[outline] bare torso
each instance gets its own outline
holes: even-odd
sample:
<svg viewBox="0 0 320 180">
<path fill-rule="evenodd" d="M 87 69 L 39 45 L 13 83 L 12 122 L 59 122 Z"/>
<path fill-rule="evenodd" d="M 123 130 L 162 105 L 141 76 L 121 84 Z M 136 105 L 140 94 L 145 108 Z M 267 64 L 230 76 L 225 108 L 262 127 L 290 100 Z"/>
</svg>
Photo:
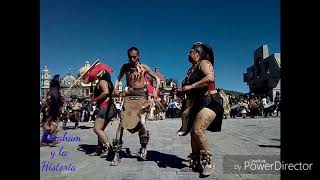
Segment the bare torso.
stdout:
<svg viewBox="0 0 320 180">
<path fill-rule="evenodd" d="M 130 66 L 129 64 L 125 64 L 124 66 L 124 70 L 125 70 L 127 86 L 130 88 L 139 88 L 144 86 L 145 82 L 144 75 L 145 77 L 145 72 L 146 72 L 145 68 L 143 64 L 138 64 L 134 66 Z"/>
</svg>

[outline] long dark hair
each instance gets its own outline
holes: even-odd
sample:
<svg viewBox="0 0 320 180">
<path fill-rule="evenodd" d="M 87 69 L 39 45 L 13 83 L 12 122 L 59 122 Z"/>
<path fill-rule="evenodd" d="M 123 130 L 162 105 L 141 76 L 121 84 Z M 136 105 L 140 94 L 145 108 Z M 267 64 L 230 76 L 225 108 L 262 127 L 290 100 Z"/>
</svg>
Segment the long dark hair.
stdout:
<svg viewBox="0 0 320 180">
<path fill-rule="evenodd" d="M 52 80 L 51 80 L 49 89 L 51 89 L 55 87 L 58 87 L 56 88 L 60 89 L 60 76 L 61 75 L 58 74 L 54 75 L 54 76 Z"/>
<path fill-rule="evenodd" d="M 107 82 L 109 86 L 109 91 L 110 93 L 108 94 L 112 94 L 112 93 L 114 89 L 113 84 L 111 78 L 111 76 L 105 69 L 101 76 L 98 77 L 99 82 L 100 80 L 104 80 L 107 81 Z"/>
<path fill-rule="evenodd" d="M 59 89 L 60 91 L 60 76 L 59 74 L 55 74 L 53 78 L 50 83 L 49 92 L 50 99 L 49 102 L 47 102 L 50 108 L 49 109 L 49 114 L 55 118 L 59 117 L 60 112 L 60 108 L 63 104 L 62 96 L 61 95 Z"/>
<path fill-rule="evenodd" d="M 111 76 L 108 71 L 104 70 L 104 71 L 101 76 L 98 77 L 99 82 L 100 80 L 104 80 L 107 81 L 109 90 L 109 96 L 108 94 L 109 99 L 109 103 L 107 107 L 106 114 L 105 118 L 107 119 L 108 117 L 109 111 L 110 113 L 111 106 L 115 105 L 113 104 L 113 100 L 112 96 L 114 88 L 113 85 L 111 78 Z"/>
<path fill-rule="evenodd" d="M 134 47 L 130 47 L 132 48 L 129 48 L 127 51 L 128 56 L 130 52 L 134 50 L 138 52 L 138 55 L 140 55 L 140 53 L 138 49 L 139 48 Z"/>
<path fill-rule="evenodd" d="M 201 42 L 197 42 L 193 44 L 192 49 L 196 50 L 200 55 L 200 60 L 205 60 L 205 59 L 210 61 L 213 66 L 214 66 L 214 54 L 212 49 L 208 44 Z"/>
</svg>

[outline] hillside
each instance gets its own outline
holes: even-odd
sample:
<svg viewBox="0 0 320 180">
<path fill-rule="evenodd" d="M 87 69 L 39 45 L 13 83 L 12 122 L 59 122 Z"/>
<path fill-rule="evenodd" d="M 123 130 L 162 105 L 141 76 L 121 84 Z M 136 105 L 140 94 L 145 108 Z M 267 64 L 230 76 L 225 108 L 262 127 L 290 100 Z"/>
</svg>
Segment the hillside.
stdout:
<svg viewBox="0 0 320 180">
<path fill-rule="evenodd" d="M 237 96 L 245 94 L 246 93 L 238 92 L 239 91 L 228 90 L 221 88 L 223 90 L 227 93 L 225 94 L 229 94 L 233 96 Z"/>
</svg>

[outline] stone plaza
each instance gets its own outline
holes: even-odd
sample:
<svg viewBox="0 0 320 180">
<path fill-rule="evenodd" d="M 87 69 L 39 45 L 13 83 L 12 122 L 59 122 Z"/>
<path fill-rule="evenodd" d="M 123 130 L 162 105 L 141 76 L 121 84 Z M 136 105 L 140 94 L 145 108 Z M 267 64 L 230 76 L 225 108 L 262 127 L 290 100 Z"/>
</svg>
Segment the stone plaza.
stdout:
<svg viewBox="0 0 320 180">
<path fill-rule="evenodd" d="M 90 153 L 94 152 L 97 144 L 97 138 L 93 130 L 93 123 L 83 122 L 80 123 L 79 129 L 73 129 L 74 123 L 67 123 L 68 129 L 59 131 L 58 136 L 63 136 L 66 131 L 68 135 L 74 137 L 80 137 L 80 141 L 62 141 L 55 147 L 40 147 L 40 174 L 41 180 L 103 180 L 107 179 L 132 180 L 165 180 L 200 179 L 199 173 L 191 172 L 180 172 L 180 169 L 184 167 L 188 164 L 187 157 L 191 151 L 190 142 L 190 135 L 181 137 L 177 135 L 177 131 L 180 127 L 181 123 L 181 119 L 167 119 L 156 121 L 148 121 L 147 126 L 150 131 L 150 139 L 148 147 L 148 155 L 146 161 L 137 161 L 137 153 L 140 147 L 138 134 L 132 134 L 128 131 L 124 131 L 123 140 L 124 142 L 120 156 L 122 157 L 121 163 L 115 167 L 109 165 L 112 159 L 112 153 L 105 159 L 95 156 L 89 156 Z M 223 163 L 224 155 L 280 155 L 280 117 L 273 117 L 271 118 L 249 118 L 223 119 L 222 132 L 207 132 L 213 158 L 215 170 L 213 174 L 205 179 L 234 180 L 273 180 L 280 179 L 280 174 L 269 174 L 271 173 L 260 174 L 228 173 L 224 172 Z M 114 138 L 119 121 L 112 121 L 105 130 L 111 143 Z M 68 166 L 69 170 L 55 171 L 45 171 L 43 167 L 44 161 L 53 165 Z M 42 130 L 40 128 L 40 138 L 42 134 Z"/>
</svg>

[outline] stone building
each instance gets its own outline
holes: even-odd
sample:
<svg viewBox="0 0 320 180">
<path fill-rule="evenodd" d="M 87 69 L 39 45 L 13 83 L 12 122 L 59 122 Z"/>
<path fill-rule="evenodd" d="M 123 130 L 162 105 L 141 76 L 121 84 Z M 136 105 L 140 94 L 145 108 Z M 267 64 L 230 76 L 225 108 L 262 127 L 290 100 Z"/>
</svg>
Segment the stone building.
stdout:
<svg viewBox="0 0 320 180">
<path fill-rule="evenodd" d="M 66 91 L 75 83 L 78 78 L 82 75 L 90 68 L 90 64 L 89 61 L 84 61 L 84 66 L 80 68 L 77 75 L 72 75 L 71 72 L 71 68 L 69 68 L 69 70 L 68 74 L 62 77 L 60 82 L 61 88 L 61 93 L 65 98 L 69 98 L 73 96 L 75 97 L 84 98 L 90 98 L 93 92 L 93 90 L 96 85 L 96 83 L 92 83 L 86 84 L 80 81 L 78 81 L 67 93 Z M 47 67 L 48 66 L 45 66 L 41 74 L 41 98 L 44 98 L 48 92 L 51 79 L 52 79 L 51 74 Z M 121 93 L 123 90 L 122 83 L 120 83 L 119 90 Z"/>
<path fill-rule="evenodd" d="M 254 64 L 247 68 L 247 72 L 243 75 L 244 81 L 249 86 L 250 92 L 258 96 L 266 95 L 273 99 L 274 99 L 276 92 L 281 90 L 281 79 L 280 75 L 281 65 L 281 60 L 280 53 L 276 53 L 269 55 L 268 45 L 264 45 L 255 50 L 254 55 Z"/>
<path fill-rule="evenodd" d="M 51 74 L 48 69 L 47 66 L 44 66 L 44 68 L 42 72 L 41 73 L 41 80 L 40 91 L 41 99 L 43 99 L 47 94 L 48 93 L 51 79 L 52 79 Z"/>
<path fill-rule="evenodd" d="M 170 98 L 175 98 L 176 96 L 172 94 L 172 89 L 176 87 L 177 87 L 176 82 L 175 84 L 172 80 L 166 79 L 166 77 L 160 72 L 159 68 L 155 68 L 155 71 L 154 71 L 157 76 L 158 78 L 159 76 L 160 82 L 159 91 L 159 95 L 158 95 L 163 101 L 168 102 Z M 153 87 L 156 87 L 156 81 L 152 79 L 154 78 L 149 78 L 151 83 Z"/>
</svg>

